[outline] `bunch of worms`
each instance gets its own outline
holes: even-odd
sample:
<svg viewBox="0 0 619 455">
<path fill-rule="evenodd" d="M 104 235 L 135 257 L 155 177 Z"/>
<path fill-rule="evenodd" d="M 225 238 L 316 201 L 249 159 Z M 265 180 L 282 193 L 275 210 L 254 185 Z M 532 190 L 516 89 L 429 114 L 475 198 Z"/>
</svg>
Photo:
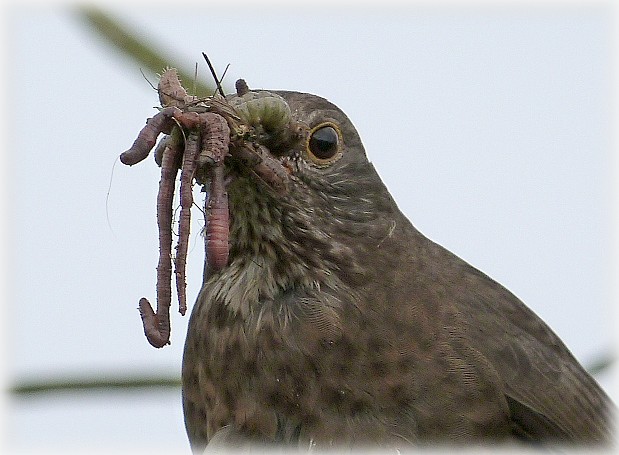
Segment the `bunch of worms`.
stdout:
<svg viewBox="0 0 619 455">
<path fill-rule="evenodd" d="M 173 67 L 162 72 L 157 89 L 162 107 L 157 114 L 148 120 L 131 147 L 119 156 L 123 164 L 131 166 L 144 160 L 155 146 L 159 135 L 166 134 L 155 148 L 155 159 L 162 169 L 156 205 L 159 240 L 159 256 L 157 268 L 157 309 L 155 313 L 148 299 L 140 298 L 139 309 L 147 339 L 152 346 L 159 348 L 169 344 L 172 268 L 173 264 L 180 312 L 183 316 L 186 311 L 186 262 L 190 230 L 191 208 L 193 204 L 192 187 L 199 174 L 207 177 L 201 180 L 207 182 L 205 245 L 207 270 L 214 271 L 221 270 L 227 265 L 229 252 L 229 216 L 224 163 L 227 157 L 240 162 L 270 188 L 279 193 L 286 193 L 289 173 L 282 161 L 272 156 L 267 148 L 256 140 L 255 130 L 262 120 L 254 121 L 257 107 L 260 115 L 275 118 L 275 130 L 280 131 L 283 138 L 296 138 L 300 132 L 289 117 L 289 110 L 283 99 L 274 95 L 257 97 L 247 95 L 252 94 L 243 80 L 237 81 L 236 105 L 230 105 L 224 96 L 215 96 L 201 99 L 187 94 Z M 180 169 L 180 208 L 176 253 L 172 255 L 173 205 L 176 183 Z"/>
</svg>

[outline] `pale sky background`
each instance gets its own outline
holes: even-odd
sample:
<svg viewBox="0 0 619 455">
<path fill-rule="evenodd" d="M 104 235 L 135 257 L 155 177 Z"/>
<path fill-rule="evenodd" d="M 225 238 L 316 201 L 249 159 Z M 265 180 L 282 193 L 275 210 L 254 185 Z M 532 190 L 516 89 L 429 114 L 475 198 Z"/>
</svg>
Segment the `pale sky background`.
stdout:
<svg viewBox="0 0 619 455">
<path fill-rule="evenodd" d="M 617 223 L 614 64 L 616 24 L 611 7 L 596 6 L 419 8 L 334 6 L 324 2 L 311 8 L 194 5 L 164 9 L 159 3 L 128 7 L 114 6 L 108 11 L 189 68 L 199 61 L 201 79 L 210 79 L 200 53 L 206 51 L 221 73 L 228 62 L 227 88 L 242 76 L 252 88 L 301 90 L 325 97 L 344 109 L 359 131 L 369 155 L 403 212 L 421 231 L 506 286 L 542 317 L 586 366 L 614 348 L 617 301 Z M 155 270 L 158 252 L 155 207 L 159 171 L 152 158 L 130 169 L 114 161 L 132 143 L 158 99 L 135 65 L 101 41 L 65 7 L 10 7 L 4 21 L 8 64 L 3 67 L 8 88 L 5 104 L 5 184 L 7 195 L 7 297 L 4 345 L 8 386 L 27 380 L 76 376 L 107 377 L 153 373 L 179 374 L 187 318 L 172 312 L 172 345 L 157 351 L 145 341 L 137 308 L 139 297 L 155 298 Z M 5 440 L 12 451 L 63 451 L 133 449 L 151 452 L 189 452 L 182 420 L 180 391 L 159 392 L 55 394 L 8 399 Z M 202 275 L 203 247 L 197 235 L 200 217 L 195 211 L 188 276 L 189 303 L 197 295 Z M 616 401 L 619 393 L 611 370 L 597 378 Z"/>
</svg>

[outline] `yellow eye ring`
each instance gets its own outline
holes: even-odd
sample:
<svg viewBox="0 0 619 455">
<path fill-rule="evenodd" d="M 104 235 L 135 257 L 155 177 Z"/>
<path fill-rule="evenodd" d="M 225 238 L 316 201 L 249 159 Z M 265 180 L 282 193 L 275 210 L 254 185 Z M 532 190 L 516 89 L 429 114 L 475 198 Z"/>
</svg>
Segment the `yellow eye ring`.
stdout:
<svg viewBox="0 0 619 455">
<path fill-rule="evenodd" d="M 311 129 L 307 137 L 306 144 L 306 153 L 310 160 L 317 166 L 327 166 L 338 160 L 342 155 L 342 135 L 341 131 L 337 125 L 331 122 L 322 122 Z"/>
</svg>

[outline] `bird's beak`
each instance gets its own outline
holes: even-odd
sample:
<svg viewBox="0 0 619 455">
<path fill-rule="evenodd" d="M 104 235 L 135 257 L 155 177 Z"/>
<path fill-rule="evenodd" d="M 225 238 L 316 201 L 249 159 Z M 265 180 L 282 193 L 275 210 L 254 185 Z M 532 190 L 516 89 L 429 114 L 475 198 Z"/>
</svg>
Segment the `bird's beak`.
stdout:
<svg viewBox="0 0 619 455">
<path fill-rule="evenodd" d="M 287 103 L 281 96 L 265 91 L 251 91 L 247 89 L 222 99 L 222 108 L 215 111 L 226 119 L 230 128 L 229 153 L 225 161 L 232 178 L 239 174 L 252 174 L 279 194 L 287 193 L 289 180 L 293 170 L 292 162 L 299 143 L 307 137 L 310 129 L 307 125 L 294 119 Z"/>
</svg>

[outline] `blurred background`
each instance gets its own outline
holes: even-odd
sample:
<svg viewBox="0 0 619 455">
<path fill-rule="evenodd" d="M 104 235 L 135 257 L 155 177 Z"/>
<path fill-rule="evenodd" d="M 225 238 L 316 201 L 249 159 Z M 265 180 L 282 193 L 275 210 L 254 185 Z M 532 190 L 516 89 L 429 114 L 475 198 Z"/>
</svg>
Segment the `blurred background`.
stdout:
<svg viewBox="0 0 619 455">
<path fill-rule="evenodd" d="M 14 5 L 5 7 L 5 177 L 6 205 L 5 405 L 4 442 L 10 452 L 49 452 L 116 451 L 188 453 L 178 383 L 187 318 L 172 312 L 172 345 L 157 351 L 146 342 L 136 306 L 142 295 L 154 301 L 158 243 L 154 208 L 160 171 L 152 159 L 128 169 L 116 157 L 130 146 L 157 103 L 155 72 L 167 64 L 186 70 L 185 85 L 191 87 L 195 64 L 200 85 L 213 81 L 200 54 L 206 51 L 220 75 L 230 63 L 223 84 L 229 92 L 240 76 L 253 88 L 297 90 L 321 95 L 341 107 L 356 125 L 370 157 L 404 213 L 424 233 L 506 286 L 546 321 L 616 401 L 614 353 L 617 299 L 617 217 L 615 120 L 615 6 L 610 2 L 541 2 L 541 6 L 485 3 L 415 3 L 411 6 L 320 2 L 300 7 L 274 3 L 259 7 L 244 3 L 170 4 L 133 2 L 105 7 Z M 203 216 L 195 210 L 188 266 L 188 296 L 195 299 L 201 283 L 203 248 L 199 234 Z M 140 50 L 131 37 L 159 55 L 129 55 Z"/>
</svg>

